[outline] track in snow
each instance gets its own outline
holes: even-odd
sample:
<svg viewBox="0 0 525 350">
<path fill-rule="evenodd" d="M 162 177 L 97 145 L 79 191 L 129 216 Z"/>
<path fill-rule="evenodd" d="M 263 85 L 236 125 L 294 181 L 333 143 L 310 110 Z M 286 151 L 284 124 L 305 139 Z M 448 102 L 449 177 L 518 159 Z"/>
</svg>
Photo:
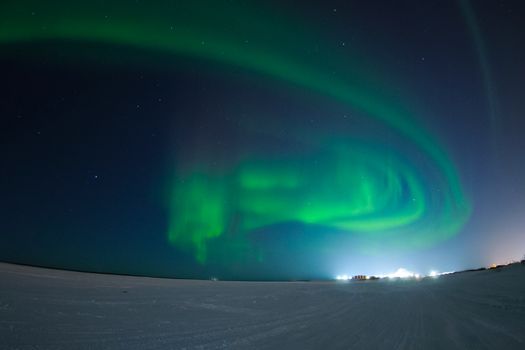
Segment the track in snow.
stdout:
<svg viewBox="0 0 525 350">
<path fill-rule="evenodd" d="M 417 281 L 392 281 L 386 280 L 344 283 L 326 282 L 225 282 L 178 280 L 94 274 L 37 268 L 0 263 L 0 349 L 219 349 L 223 348 L 298 349 L 525 349 L 525 265 L 517 265 L 497 270 L 462 273 Z"/>
</svg>

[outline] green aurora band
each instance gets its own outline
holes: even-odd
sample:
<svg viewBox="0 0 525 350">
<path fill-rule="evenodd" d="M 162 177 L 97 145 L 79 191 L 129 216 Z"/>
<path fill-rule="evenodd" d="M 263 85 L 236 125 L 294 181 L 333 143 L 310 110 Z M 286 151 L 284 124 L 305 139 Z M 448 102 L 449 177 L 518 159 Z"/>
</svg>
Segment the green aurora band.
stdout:
<svg viewBox="0 0 525 350">
<path fill-rule="evenodd" d="M 451 160 L 432 135 L 417 124 L 406 110 L 378 94 L 370 68 L 356 59 L 328 50 L 309 55 L 304 51 L 314 40 L 323 41 L 312 31 L 306 35 L 308 25 L 292 18 L 283 19 L 265 7 L 227 5 L 212 1 L 157 2 L 155 6 L 116 1 L 108 2 L 76 2 L 4 1 L 0 6 L 0 43 L 4 45 L 54 41 L 125 45 L 153 52 L 212 61 L 228 66 L 235 66 L 331 99 L 365 115 L 392 132 L 404 142 L 405 147 L 397 147 L 380 140 L 362 140 L 359 136 L 321 134 L 313 137 L 303 130 L 297 131 L 289 138 L 309 142 L 309 153 L 297 155 L 242 157 L 228 166 L 216 169 L 203 162 L 192 164 L 177 164 L 169 200 L 170 208 L 169 241 L 177 247 L 193 253 L 197 261 L 206 264 L 209 251 L 217 239 L 228 234 L 232 241 L 228 253 L 241 256 L 240 250 L 249 249 L 248 232 L 290 222 L 347 232 L 377 243 L 389 244 L 395 242 L 404 247 L 425 247 L 444 240 L 456 234 L 466 222 L 471 212 L 471 205 L 463 192 L 457 172 Z M 425 165 L 416 165 L 406 148 L 415 149 L 425 157 Z M 305 160 L 321 160 L 317 167 L 307 166 Z"/>
</svg>

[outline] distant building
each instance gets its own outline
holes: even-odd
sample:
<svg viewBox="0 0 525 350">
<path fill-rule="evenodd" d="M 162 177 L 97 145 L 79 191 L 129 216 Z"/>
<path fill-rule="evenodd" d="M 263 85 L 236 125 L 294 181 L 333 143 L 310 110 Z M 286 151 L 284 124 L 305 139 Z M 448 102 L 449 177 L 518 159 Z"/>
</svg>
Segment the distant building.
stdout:
<svg viewBox="0 0 525 350">
<path fill-rule="evenodd" d="M 356 275 L 351 279 L 356 280 L 366 280 L 368 279 L 366 275 Z"/>
</svg>

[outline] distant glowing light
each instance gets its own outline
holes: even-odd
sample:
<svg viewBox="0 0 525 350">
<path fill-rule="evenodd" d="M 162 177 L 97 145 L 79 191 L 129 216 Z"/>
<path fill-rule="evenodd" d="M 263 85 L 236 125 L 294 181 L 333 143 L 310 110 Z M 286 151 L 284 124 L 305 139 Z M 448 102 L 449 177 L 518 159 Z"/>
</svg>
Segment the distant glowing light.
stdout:
<svg viewBox="0 0 525 350">
<path fill-rule="evenodd" d="M 419 278 L 419 274 L 406 270 L 408 269 L 403 268 L 399 268 L 396 272 L 389 274 L 381 276 L 381 277 L 394 278 Z"/>
<path fill-rule="evenodd" d="M 444 272 L 442 272 L 438 275 L 446 275 L 455 273 L 455 271 L 448 271 Z"/>
<path fill-rule="evenodd" d="M 434 270 L 430 271 L 428 275 L 422 275 L 418 273 L 411 272 L 404 268 L 399 268 L 396 272 L 384 275 L 379 275 L 380 278 L 413 278 L 418 279 L 426 277 L 430 277 L 435 278 L 439 276 L 450 274 L 454 273 L 456 271 L 450 271 L 442 272 L 436 271 Z"/>
<path fill-rule="evenodd" d="M 349 276 L 345 274 L 344 275 L 340 275 L 336 276 L 336 280 L 342 281 L 346 281 L 350 279 L 350 276 Z"/>
<path fill-rule="evenodd" d="M 442 272 L 434 271 L 434 270 L 430 272 L 428 276 L 430 277 L 434 277 L 434 278 L 436 277 L 445 275 L 454 273 L 456 271 L 450 271 Z"/>
</svg>

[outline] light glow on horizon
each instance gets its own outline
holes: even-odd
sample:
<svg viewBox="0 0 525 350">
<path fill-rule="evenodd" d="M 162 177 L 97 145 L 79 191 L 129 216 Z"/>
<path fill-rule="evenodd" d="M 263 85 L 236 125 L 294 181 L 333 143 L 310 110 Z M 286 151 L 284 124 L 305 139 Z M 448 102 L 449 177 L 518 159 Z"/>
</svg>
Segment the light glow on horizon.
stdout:
<svg viewBox="0 0 525 350">
<path fill-rule="evenodd" d="M 347 281 L 351 279 L 351 276 L 350 276 L 346 274 L 342 275 L 340 275 L 336 276 L 336 280 L 341 281 Z"/>
<path fill-rule="evenodd" d="M 419 278 L 420 275 L 410 271 L 404 268 L 398 268 L 394 273 L 386 274 L 388 275 L 383 275 L 380 277 L 385 278 L 383 277 L 392 278 Z"/>
</svg>

